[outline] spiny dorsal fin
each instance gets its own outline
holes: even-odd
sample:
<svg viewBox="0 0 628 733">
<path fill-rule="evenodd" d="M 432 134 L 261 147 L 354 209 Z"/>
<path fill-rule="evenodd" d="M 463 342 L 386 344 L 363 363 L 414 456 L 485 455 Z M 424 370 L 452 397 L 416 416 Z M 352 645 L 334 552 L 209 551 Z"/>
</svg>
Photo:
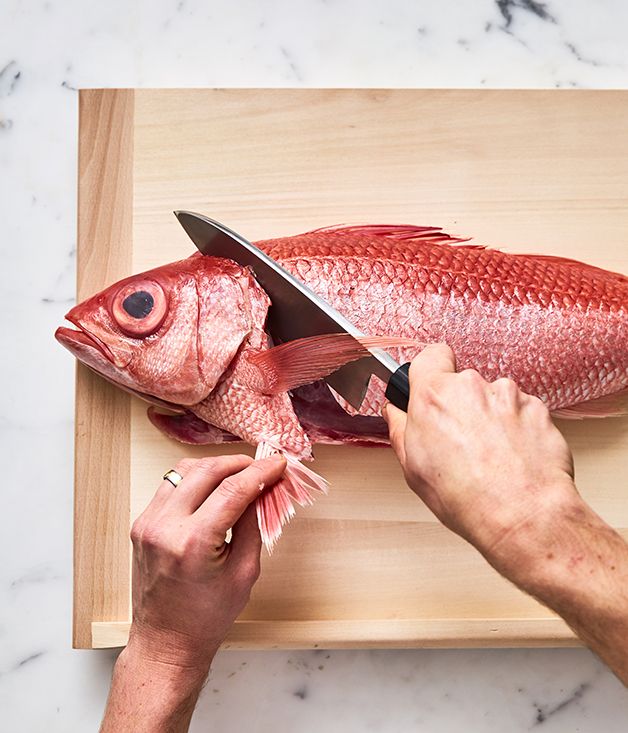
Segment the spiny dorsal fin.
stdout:
<svg viewBox="0 0 628 733">
<path fill-rule="evenodd" d="M 469 238 L 456 237 L 448 234 L 439 227 L 418 226 L 410 225 L 349 225 L 341 224 L 315 229 L 306 234 L 326 233 L 349 234 L 362 234 L 385 237 L 389 239 L 432 242 L 430 243 L 449 243 L 468 242 Z M 484 250 L 484 246 L 472 244 L 467 246 Z"/>
<path fill-rule="evenodd" d="M 531 258 L 535 260 L 546 261 L 553 264 L 584 268 L 601 276 L 615 278 L 624 283 L 628 282 L 628 277 L 620 273 L 603 269 L 574 259 L 556 255 L 527 253 L 511 253 L 500 248 L 471 243 L 471 237 L 461 237 L 449 235 L 439 227 L 432 227 L 408 225 L 348 225 L 340 224 L 313 230 L 307 234 L 328 232 L 342 234 L 365 234 L 375 236 L 380 236 L 390 239 L 461 246 L 460 249 L 486 250 L 499 252 L 508 256 L 522 259 Z"/>
</svg>

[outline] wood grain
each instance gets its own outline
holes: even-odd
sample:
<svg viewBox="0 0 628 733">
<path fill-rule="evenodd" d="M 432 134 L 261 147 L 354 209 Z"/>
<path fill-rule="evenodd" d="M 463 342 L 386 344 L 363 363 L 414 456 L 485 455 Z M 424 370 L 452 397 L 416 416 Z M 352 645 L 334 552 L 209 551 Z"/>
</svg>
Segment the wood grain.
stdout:
<svg viewBox="0 0 628 733">
<path fill-rule="evenodd" d="M 77 648 L 92 647 L 91 624 L 94 619 L 106 621 L 128 618 L 130 583 L 129 515 L 130 497 L 130 397 L 78 364 L 76 378 L 75 442 L 73 646 Z M 80 111 L 77 292 L 78 302 L 129 273 L 132 253 L 133 141 L 134 92 L 130 90 L 86 90 L 79 94 Z"/>
<path fill-rule="evenodd" d="M 628 92 L 553 92 L 430 90 L 283 90 L 137 90 L 134 97 L 133 131 L 132 254 L 125 276 L 189 255 L 194 249 L 170 212 L 178 207 L 205 212 L 254 239 L 291 234 L 338 222 L 407 223 L 437 226 L 510 251 L 548 253 L 578 258 L 614 270 L 628 272 L 628 114 Z M 331 481 L 331 494 L 297 515 L 271 559 L 264 556 L 262 577 L 227 643 L 231 646 L 271 647 L 296 646 L 547 645 L 575 643 L 571 631 L 553 614 L 500 578 L 473 549 L 444 529 L 408 491 L 390 450 L 328 446 L 317 448 L 315 468 Z M 628 419 L 560 424 L 574 452 L 579 489 L 601 515 L 627 535 Z M 127 451 L 131 521 L 148 503 L 162 472 L 183 456 L 242 450 L 242 446 L 216 449 L 184 446 L 163 437 L 148 423 L 142 403 L 131 399 L 128 433 L 102 434 L 100 422 L 90 426 L 113 451 Z M 116 619 L 93 615 L 95 646 L 124 643 L 129 617 L 121 613 Z M 101 487 L 105 474 L 92 464 L 92 483 Z M 78 401 L 87 398 L 85 383 L 79 386 Z"/>
</svg>

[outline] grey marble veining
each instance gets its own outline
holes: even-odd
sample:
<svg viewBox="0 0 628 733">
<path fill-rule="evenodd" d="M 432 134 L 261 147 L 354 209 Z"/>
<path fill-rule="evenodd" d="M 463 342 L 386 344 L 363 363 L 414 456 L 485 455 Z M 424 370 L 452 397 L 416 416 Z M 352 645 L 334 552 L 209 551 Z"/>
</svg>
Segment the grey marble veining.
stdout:
<svg viewBox="0 0 628 733">
<path fill-rule="evenodd" d="M 107 692 L 115 652 L 79 652 L 70 650 L 71 588 L 73 383 L 74 364 L 51 336 L 75 297 L 77 88 L 106 86 L 301 86 L 626 88 L 628 77 L 628 4 L 620 0 L 463 0 L 454 3 L 407 0 L 265 0 L 112 0 L 106 3 L 78 0 L 3 1 L 0 7 L 0 242 L 4 272 L 0 306 L 4 350 L 0 365 L 0 439 L 3 466 L 11 471 L 3 483 L 0 584 L 0 730 L 50 733 L 96 730 Z M 218 657 L 193 722 L 193 731 L 220 730 L 224 733 L 383 731 L 473 732 L 542 730 L 550 732 L 619 733 L 628 729 L 628 698 L 618 681 L 585 649 L 565 650 L 421 650 L 224 653 Z"/>
</svg>

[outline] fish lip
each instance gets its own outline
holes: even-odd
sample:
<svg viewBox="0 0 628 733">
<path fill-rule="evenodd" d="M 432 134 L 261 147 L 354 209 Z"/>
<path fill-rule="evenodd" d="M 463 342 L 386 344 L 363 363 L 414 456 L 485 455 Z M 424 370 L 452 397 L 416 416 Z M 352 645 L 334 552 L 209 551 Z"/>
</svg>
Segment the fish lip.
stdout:
<svg viewBox="0 0 628 733">
<path fill-rule="evenodd" d="M 96 349 L 107 361 L 118 367 L 123 367 L 127 363 L 120 363 L 113 353 L 106 344 L 92 333 L 76 318 L 67 315 L 66 319 L 75 326 L 77 330 L 61 327 L 57 332 L 61 331 L 69 338 Z"/>
</svg>

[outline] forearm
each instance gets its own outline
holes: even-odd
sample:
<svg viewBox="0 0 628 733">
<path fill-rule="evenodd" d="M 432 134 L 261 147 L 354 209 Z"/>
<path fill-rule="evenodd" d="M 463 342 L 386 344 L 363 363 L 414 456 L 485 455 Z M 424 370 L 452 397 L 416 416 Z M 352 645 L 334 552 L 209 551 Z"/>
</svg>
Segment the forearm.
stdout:
<svg viewBox="0 0 628 733">
<path fill-rule="evenodd" d="M 116 663 L 101 733 L 182 733 L 188 730 L 195 704 L 205 681 L 212 659 L 236 618 L 248 601 L 252 587 L 259 575 L 261 543 L 255 508 L 261 485 L 270 489 L 282 478 L 287 460 L 280 455 L 253 462 L 249 456 L 228 455 L 220 457 L 182 460 L 167 474 L 150 503 L 133 524 L 131 534 L 133 545 L 132 621 L 129 642 Z M 233 531 L 230 543 L 223 541 L 229 529 Z"/>
<path fill-rule="evenodd" d="M 607 663 L 624 683 L 628 686 L 628 543 L 579 498 L 568 500 L 551 515 L 540 518 L 534 527 L 524 528 L 506 542 L 487 555 L 487 559 L 503 574 L 524 590 L 558 613 L 590 648 Z"/>
<path fill-rule="evenodd" d="M 100 733 L 183 733 L 188 730 L 193 711 L 209 669 L 209 659 L 206 666 L 180 666 L 151 658 L 142 647 L 141 643 L 134 641 L 132 637 L 129 644 L 120 655 L 115 665 L 110 693 Z"/>
</svg>

